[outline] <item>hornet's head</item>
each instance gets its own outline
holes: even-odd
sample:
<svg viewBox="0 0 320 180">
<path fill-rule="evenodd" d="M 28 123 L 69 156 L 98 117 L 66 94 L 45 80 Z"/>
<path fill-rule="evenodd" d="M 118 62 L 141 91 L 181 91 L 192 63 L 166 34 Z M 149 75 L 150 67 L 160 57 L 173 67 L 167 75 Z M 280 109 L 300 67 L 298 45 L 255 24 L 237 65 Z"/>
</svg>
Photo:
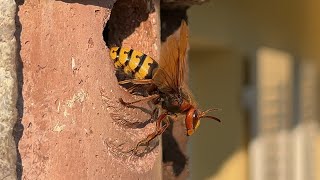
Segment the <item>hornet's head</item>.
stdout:
<svg viewBox="0 0 320 180">
<path fill-rule="evenodd" d="M 199 126 L 200 124 L 200 119 L 203 118 L 208 118 L 213 119 L 219 122 L 221 122 L 221 120 L 213 116 L 211 116 L 205 115 L 209 112 L 213 110 L 219 110 L 217 109 L 210 109 L 203 112 L 202 112 L 197 109 L 193 107 L 191 107 L 188 111 L 186 115 L 185 122 L 186 127 L 187 131 L 187 135 L 189 136 L 193 134 Z"/>
</svg>

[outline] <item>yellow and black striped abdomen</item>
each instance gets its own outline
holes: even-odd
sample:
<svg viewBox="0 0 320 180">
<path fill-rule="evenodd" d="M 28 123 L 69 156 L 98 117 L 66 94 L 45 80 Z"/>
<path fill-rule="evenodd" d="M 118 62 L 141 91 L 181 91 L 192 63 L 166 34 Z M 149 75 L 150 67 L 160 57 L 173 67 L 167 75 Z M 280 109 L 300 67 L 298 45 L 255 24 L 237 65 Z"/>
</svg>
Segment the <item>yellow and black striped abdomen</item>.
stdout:
<svg viewBox="0 0 320 180">
<path fill-rule="evenodd" d="M 132 78 L 139 79 L 152 79 L 152 77 L 154 73 L 158 66 L 158 63 L 149 56 L 143 53 L 129 48 L 119 47 L 112 47 L 110 50 L 110 56 L 113 61 L 116 68 L 122 68 L 125 73 L 134 77 Z"/>
</svg>

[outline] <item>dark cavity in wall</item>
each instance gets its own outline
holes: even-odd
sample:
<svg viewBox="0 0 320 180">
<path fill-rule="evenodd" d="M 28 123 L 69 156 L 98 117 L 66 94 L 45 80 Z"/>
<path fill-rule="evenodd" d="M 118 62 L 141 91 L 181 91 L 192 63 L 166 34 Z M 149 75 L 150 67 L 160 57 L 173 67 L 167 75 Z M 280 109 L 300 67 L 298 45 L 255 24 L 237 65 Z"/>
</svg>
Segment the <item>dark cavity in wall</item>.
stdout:
<svg viewBox="0 0 320 180">
<path fill-rule="evenodd" d="M 153 5 L 152 0 L 117 0 L 112 9 L 111 13 L 110 18 L 106 24 L 103 33 L 103 37 L 106 44 L 108 48 L 114 47 L 115 46 L 122 47 L 122 42 L 128 37 L 133 34 L 136 28 L 140 26 L 141 22 L 146 21 L 148 18 L 150 13 L 154 12 L 155 10 Z M 130 79 L 130 76 L 126 75 L 121 69 L 116 70 L 116 75 L 119 82 L 126 79 Z M 129 88 L 133 86 L 132 84 L 125 84 L 124 87 Z M 137 90 L 137 94 L 141 94 L 141 90 Z"/>
<path fill-rule="evenodd" d="M 133 33 L 137 27 L 139 27 L 141 22 L 146 21 L 148 18 L 150 13 L 154 12 L 154 7 L 151 0 L 117 0 L 112 9 L 111 13 L 110 18 L 105 27 L 103 34 L 104 39 L 108 47 L 117 46 L 121 47 L 123 40 L 125 39 Z"/>
<path fill-rule="evenodd" d="M 17 55 L 16 60 L 17 58 L 16 66 L 18 93 L 17 103 L 16 106 L 18 114 L 16 123 L 15 124 L 13 130 L 13 135 L 16 147 L 17 159 L 16 164 L 16 168 L 17 178 L 18 180 L 22 179 L 23 169 L 23 164 L 19 150 L 19 142 L 23 134 L 24 128 L 24 127 L 21 122 L 23 117 L 24 104 L 24 100 L 22 95 L 23 83 L 24 83 L 23 76 L 23 65 L 20 54 L 21 46 L 21 39 L 20 41 L 22 26 L 18 15 L 19 9 L 20 11 L 19 7 L 24 4 L 24 0 L 16 0 L 16 5 L 17 5 L 15 18 L 16 28 L 15 36 L 17 43 Z"/>
<path fill-rule="evenodd" d="M 161 19 L 161 41 L 164 42 L 168 36 L 169 36 L 172 34 L 180 27 L 182 20 L 185 20 L 187 23 L 187 7 L 175 8 L 164 8 L 162 7 L 163 3 L 161 5 L 160 17 Z M 166 7 L 168 6 L 163 6 Z"/>
</svg>

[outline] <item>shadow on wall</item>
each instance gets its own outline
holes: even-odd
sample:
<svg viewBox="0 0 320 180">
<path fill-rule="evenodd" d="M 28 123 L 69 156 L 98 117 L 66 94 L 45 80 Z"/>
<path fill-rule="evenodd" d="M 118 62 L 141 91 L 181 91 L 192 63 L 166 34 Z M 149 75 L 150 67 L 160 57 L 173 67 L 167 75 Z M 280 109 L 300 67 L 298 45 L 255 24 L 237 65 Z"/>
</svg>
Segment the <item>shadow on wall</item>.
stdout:
<svg viewBox="0 0 320 180">
<path fill-rule="evenodd" d="M 18 148 L 19 142 L 23 134 L 24 128 L 24 127 L 21 122 L 23 117 L 24 105 L 24 100 L 22 95 L 22 91 L 24 82 L 23 77 L 23 65 L 20 54 L 21 46 L 21 38 L 20 40 L 22 27 L 18 14 L 19 10 L 19 6 L 23 5 L 24 4 L 24 0 L 17 0 L 16 3 L 17 7 L 15 19 L 16 27 L 15 37 L 17 42 L 17 58 L 16 69 L 18 88 L 18 95 L 16 107 L 18 112 L 18 115 L 16 123 L 13 130 L 13 135 L 16 146 L 17 159 L 16 166 L 17 179 L 20 180 L 22 177 L 23 172 L 23 168 L 21 156 Z"/>
<path fill-rule="evenodd" d="M 163 159 L 164 167 L 168 166 L 172 166 L 172 169 L 168 170 L 167 168 L 163 168 L 166 169 L 164 171 L 163 178 L 166 179 L 165 177 L 167 177 L 167 173 L 171 173 L 176 177 L 180 176 L 183 172 L 185 169 L 187 165 L 187 160 L 188 160 L 185 154 L 184 150 L 181 149 L 178 142 L 184 141 L 184 137 L 182 135 L 181 139 L 177 139 L 180 137 L 174 137 L 174 132 L 175 130 L 177 133 L 177 128 L 181 128 L 180 123 L 183 125 L 181 118 L 179 122 L 172 122 L 165 132 L 164 132 L 162 137 L 163 139 L 162 146 L 163 144 Z"/>
</svg>

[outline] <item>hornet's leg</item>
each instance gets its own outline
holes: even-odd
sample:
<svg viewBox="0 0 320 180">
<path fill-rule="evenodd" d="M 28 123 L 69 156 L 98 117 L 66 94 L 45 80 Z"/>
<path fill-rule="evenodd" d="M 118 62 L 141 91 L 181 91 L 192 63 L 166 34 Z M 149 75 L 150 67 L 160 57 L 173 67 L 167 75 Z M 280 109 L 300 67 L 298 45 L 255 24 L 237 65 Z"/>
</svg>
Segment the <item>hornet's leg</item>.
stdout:
<svg viewBox="0 0 320 180">
<path fill-rule="evenodd" d="M 153 94 L 155 95 L 152 95 L 148 97 L 142 98 L 142 99 L 130 102 L 124 102 L 122 98 L 119 98 L 119 100 L 121 103 L 122 104 L 126 106 L 127 106 L 137 103 L 147 101 L 152 101 L 160 97 L 158 94 Z"/>
<path fill-rule="evenodd" d="M 164 132 L 164 131 L 170 124 L 169 120 L 167 119 L 164 120 L 165 117 L 167 116 L 167 113 L 165 113 L 161 114 L 158 118 L 156 123 L 156 127 L 155 131 L 147 136 L 148 137 L 141 141 L 140 141 L 132 151 L 135 152 L 138 148 L 141 145 L 146 144 L 146 146 L 148 146 L 150 141 L 151 141 L 156 137 Z M 162 128 L 161 126 L 163 119 L 165 122 L 166 123 Z"/>
<path fill-rule="evenodd" d="M 160 135 L 169 127 L 170 123 L 169 119 L 167 118 L 168 119 L 164 119 L 165 125 L 160 128 L 158 135 Z"/>
<path fill-rule="evenodd" d="M 131 87 L 127 88 L 127 91 L 132 94 L 135 95 L 143 96 L 145 97 L 155 93 L 152 92 L 154 92 L 152 88 L 153 87 L 152 84 L 133 84 Z"/>
<path fill-rule="evenodd" d="M 131 93 L 132 94 L 134 90 L 137 90 L 135 89 L 140 88 L 138 87 L 142 85 L 137 84 L 134 84 L 134 85 L 127 89 L 129 93 Z"/>
<path fill-rule="evenodd" d="M 121 81 L 120 81 L 117 83 L 122 84 L 132 83 L 135 84 L 150 84 L 154 81 L 151 79 L 140 79 L 142 80 L 134 79 L 129 79 Z"/>
<path fill-rule="evenodd" d="M 159 112 L 159 107 L 155 107 L 157 108 L 154 108 L 153 112 L 152 110 L 151 119 L 153 120 L 157 120 Z"/>
</svg>

